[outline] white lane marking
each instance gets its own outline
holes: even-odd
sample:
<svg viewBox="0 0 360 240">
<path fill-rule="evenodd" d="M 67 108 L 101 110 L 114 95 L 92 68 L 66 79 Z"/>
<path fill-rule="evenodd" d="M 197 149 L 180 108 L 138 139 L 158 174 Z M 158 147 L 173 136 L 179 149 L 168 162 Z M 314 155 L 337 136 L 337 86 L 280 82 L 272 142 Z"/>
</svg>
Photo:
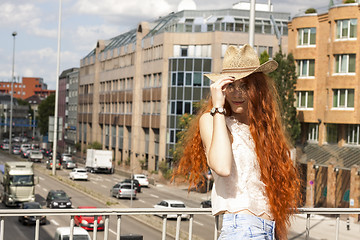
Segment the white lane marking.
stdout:
<svg viewBox="0 0 360 240">
<path fill-rule="evenodd" d="M 142 203 L 145 203 L 145 201 L 140 199 L 138 200 Z"/>
<path fill-rule="evenodd" d="M 155 198 L 159 198 L 159 196 L 152 194 L 149 195 Z"/>
<path fill-rule="evenodd" d="M 39 176 L 40 181 L 41 180 L 45 180 L 45 178 Z"/>
<path fill-rule="evenodd" d="M 49 191 L 45 188 L 43 188 L 41 189 L 45 192 Z"/>
<path fill-rule="evenodd" d="M 102 186 L 101 187 L 106 188 L 108 187 L 104 185 L 100 185 Z"/>
<path fill-rule="evenodd" d="M 203 226 L 205 225 L 199 222 L 195 221 L 193 222 L 201 226 Z"/>
<path fill-rule="evenodd" d="M 113 233 L 115 236 L 117 233 L 111 229 L 109 229 L 109 232 Z"/>
<path fill-rule="evenodd" d="M 59 222 L 58 224 L 55 220 L 54 221 L 53 219 L 49 221 L 52 222 L 54 225 L 59 226 Z"/>
</svg>

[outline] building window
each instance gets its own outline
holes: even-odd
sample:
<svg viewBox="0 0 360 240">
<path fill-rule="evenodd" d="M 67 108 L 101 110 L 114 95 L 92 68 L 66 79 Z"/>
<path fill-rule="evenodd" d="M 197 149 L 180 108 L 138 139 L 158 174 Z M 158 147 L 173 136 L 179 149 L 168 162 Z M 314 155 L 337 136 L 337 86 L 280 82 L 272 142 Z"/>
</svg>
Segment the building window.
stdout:
<svg viewBox="0 0 360 240">
<path fill-rule="evenodd" d="M 313 59 L 309 59 L 311 60 L 297 60 L 297 73 L 299 77 L 311 77 L 315 76 L 315 60 Z"/>
<path fill-rule="evenodd" d="M 347 108 L 353 109 L 354 107 L 354 89 L 333 89 L 333 108 L 338 108 L 342 109 Z"/>
<path fill-rule="evenodd" d="M 335 55 L 335 73 L 355 73 L 355 72 L 356 54 L 342 54 L 340 55 Z"/>
<path fill-rule="evenodd" d="M 348 125 L 347 134 L 347 144 L 355 145 L 359 145 L 360 143 L 360 138 L 359 140 L 360 132 L 360 125 Z"/>
<path fill-rule="evenodd" d="M 326 124 L 327 134 L 327 143 L 334 144 L 336 144 L 338 141 L 338 134 L 337 125 L 335 124 Z"/>
<path fill-rule="evenodd" d="M 308 123 L 308 132 L 307 141 L 310 142 L 318 142 L 319 125 L 314 123 L 310 123 L 309 125 Z"/>
<path fill-rule="evenodd" d="M 180 49 L 180 56 L 184 57 L 188 56 L 188 46 L 181 46 Z"/>
<path fill-rule="evenodd" d="M 296 94 L 296 100 L 295 105 L 297 109 L 313 109 L 313 104 L 314 92 L 312 91 L 297 91 Z"/>
<path fill-rule="evenodd" d="M 303 29 L 298 29 L 298 46 L 309 46 L 313 45 L 313 47 L 316 43 L 316 28 L 301 28 Z"/>
<path fill-rule="evenodd" d="M 337 20 L 336 23 L 336 39 L 356 39 L 357 35 L 357 19 L 345 19 L 343 20 Z"/>
</svg>

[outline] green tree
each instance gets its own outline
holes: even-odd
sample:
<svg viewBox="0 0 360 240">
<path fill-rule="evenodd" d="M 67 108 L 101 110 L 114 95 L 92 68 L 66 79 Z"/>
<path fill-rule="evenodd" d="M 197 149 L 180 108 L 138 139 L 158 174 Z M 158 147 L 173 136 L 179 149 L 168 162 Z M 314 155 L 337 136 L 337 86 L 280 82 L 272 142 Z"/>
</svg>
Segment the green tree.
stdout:
<svg viewBox="0 0 360 240">
<path fill-rule="evenodd" d="M 308 8 L 305 12 L 305 14 L 317 13 L 317 10 L 314 8 Z"/>
<path fill-rule="evenodd" d="M 96 141 L 94 142 L 89 144 L 87 148 L 89 149 L 93 149 L 100 150 L 102 149 L 102 144 Z"/>
<path fill-rule="evenodd" d="M 284 53 L 283 55 L 280 49 L 280 52 L 276 53 L 274 60 L 278 62 L 279 66 L 275 71 L 269 74 L 275 82 L 275 86 L 277 90 L 279 97 L 280 112 L 282 119 L 282 121 L 286 129 L 293 144 L 294 144 L 297 138 L 299 137 L 301 129 L 299 120 L 297 118 L 296 113 L 297 115 L 295 104 L 295 85 L 297 81 L 297 78 L 295 62 L 293 55 L 291 53 L 286 56 Z"/>
<path fill-rule="evenodd" d="M 269 53 L 268 55 L 267 51 L 265 51 L 261 53 L 259 60 L 260 60 L 260 64 L 262 64 L 269 60 Z"/>
<path fill-rule="evenodd" d="M 47 135 L 48 132 L 49 116 L 54 116 L 55 108 L 55 94 L 53 94 L 49 96 L 39 104 L 38 111 L 38 115 L 39 117 L 37 119 L 38 121 L 38 125 L 40 129 L 40 133 L 43 135 Z"/>
<path fill-rule="evenodd" d="M 176 136 L 177 140 L 174 150 L 171 151 L 172 157 L 173 155 L 173 160 L 174 162 L 178 162 L 180 159 L 181 158 L 184 147 L 184 139 L 185 135 L 190 123 L 194 116 L 195 115 L 188 114 L 186 113 L 181 116 L 178 117 L 179 127 L 179 128 L 183 129 L 181 131 L 177 132 Z"/>
</svg>

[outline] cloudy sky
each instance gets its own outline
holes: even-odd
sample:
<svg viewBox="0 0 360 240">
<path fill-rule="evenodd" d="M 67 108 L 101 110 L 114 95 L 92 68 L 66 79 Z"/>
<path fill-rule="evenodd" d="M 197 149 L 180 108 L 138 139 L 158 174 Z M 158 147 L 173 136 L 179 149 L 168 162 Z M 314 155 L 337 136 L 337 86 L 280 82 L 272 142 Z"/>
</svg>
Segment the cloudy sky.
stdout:
<svg viewBox="0 0 360 240">
<path fill-rule="evenodd" d="M 17 32 L 15 47 L 15 76 L 36 77 L 43 78 L 49 89 L 55 89 L 56 81 L 57 39 L 59 0 L 0 0 L 0 81 L 10 81 L 12 73 L 13 31 Z M 164 16 L 171 12 L 177 11 L 180 0 L 62 0 L 61 56 L 60 65 L 60 72 L 71 67 L 79 67 L 79 61 L 93 49 L 98 39 L 108 39 L 136 27 L 141 20 L 151 20 L 160 16 Z M 289 12 L 292 16 L 302 10 L 312 7 L 317 8 L 327 6 L 330 0 L 272 0 L 274 11 Z M 238 0 L 194 0 L 198 10 L 231 8 Z M 267 2 L 267 0 L 256 0 L 260 2 Z"/>
</svg>

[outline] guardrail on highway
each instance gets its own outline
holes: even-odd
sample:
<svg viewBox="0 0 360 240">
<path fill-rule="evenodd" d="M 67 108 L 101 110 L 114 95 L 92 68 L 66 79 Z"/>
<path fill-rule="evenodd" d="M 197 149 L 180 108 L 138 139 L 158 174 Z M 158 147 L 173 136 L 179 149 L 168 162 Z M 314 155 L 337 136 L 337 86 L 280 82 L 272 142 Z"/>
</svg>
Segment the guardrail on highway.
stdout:
<svg viewBox="0 0 360 240">
<path fill-rule="evenodd" d="M 35 240 L 39 240 L 40 216 L 57 216 L 61 215 L 66 216 L 70 216 L 70 240 L 73 240 L 74 216 L 79 215 L 94 216 L 96 220 L 98 216 L 102 216 L 104 220 L 104 240 L 108 240 L 109 228 L 109 216 L 117 216 L 117 223 L 116 240 L 120 240 L 121 228 L 121 216 L 142 215 L 159 215 L 163 217 L 162 230 L 162 240 L 166 240 L 167 230 L 167 215 L 177 215 L 175 239 L 180 240 L 180 234 L 181 216 L 184 214 L 189 215 L 189 220 L 188 239 L 191 240 L 192 238 L 193 220 L 195 215 L 211 215 L 211 208 L 198 208 L 172 209 L 166 210 L 151 208 L 98 208 L 96 209 L 17 209 L 0 209 L 0 240 L 4 240 L 4 235 L 5 217 L 16 216 L 36 216 L 35 235 Z M 310 216 L 313 214 L 332 215 L 336 215 L 336 230 L 335 234 L 337 239 L 339 239 L 339 227 L 340 215 L 360 214 L 360 208 L 299 208 L 298 210 L 299 214 L 307 214 L 306 231 L 306 239 L 309 239 L 310 231 Z M 215 217 L 214 230 L 214 239 L 216 240 L 218 236 L 219 217 Z M 93 240 L 97 240 L 97 222 L 95 219 L 94 223 Z"/>
</svg>

